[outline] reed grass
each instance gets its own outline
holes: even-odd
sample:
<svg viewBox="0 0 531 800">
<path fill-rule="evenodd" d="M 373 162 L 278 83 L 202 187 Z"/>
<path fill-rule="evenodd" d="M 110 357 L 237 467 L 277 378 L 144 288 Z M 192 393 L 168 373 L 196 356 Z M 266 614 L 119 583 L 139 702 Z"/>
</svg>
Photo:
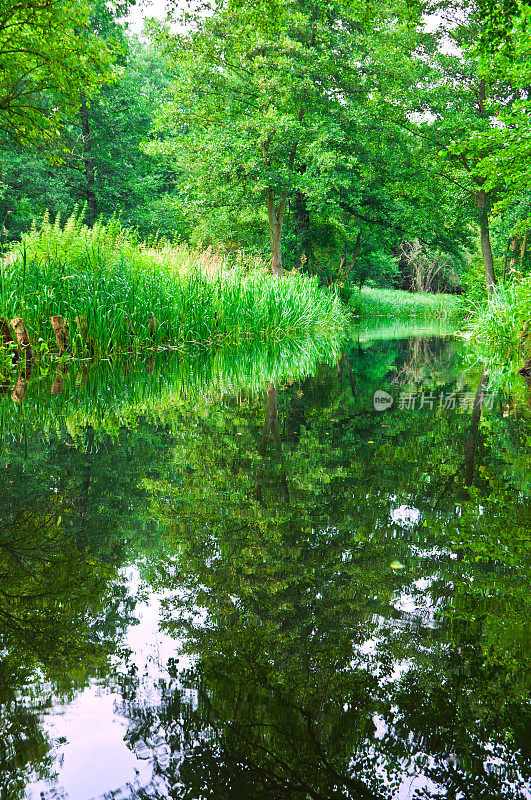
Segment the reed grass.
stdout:
<svg viewBox="0 0 531 800">
<path fill-rule="evenodd" d="M 414 293 L 398 290 L 391 290 L 368 287 L 364 287 L 361 293 L 351 298 L 350 305 L 354 313 L 363 318 L 378 317 L 405 318 L 444 319 L 457 317 L 462 313 L 463 305 L 462 299 L 456 295 L 423 293 Z"/>
<path fill-rule="evenodd" d="M 531 357 L 531 276 L 508 286 L 498 286 L 484 304 L 470 304 L 472 319 L 464 335 L 468 339 L 476 357 L 492 369 L 505 365 L 510 370 L 516 370 L 522 367 L 524 362 Z"/>
<path fill-rule="evenodd" d="M 148 249 L 115 223 L 87 228 L 74 214 L 63 227 L 57 221 L 53 226 L 46 217 L 40 229 L 34 228 L 11 250 L 3 261 L 0 279 L 0 314 L 6 318 L 22 317 L 33 342 L 41 341 L 41 349 L 53 348 L 53 335 L 49 320 L 51 316 L 62 316 L 69 326 L 71 353 L 82 354 L 88 349 L 75 318 L 86 318 L 88 338 L 92 340 L 96 357 L 135 351 L 145 346 L 207 347 L 234 346 L 249 340 L 274 341 L 315 337 L 332 342 L 342 335 L 345 317 L 340 301 L 333 293 L 319 288 L 316 279 L 292 274 L 280 280 L 251 263 L 229 267 L 218 254 L 191 255 L 182 248 L 170 251 Z M 155 329 L 151 337 L 148 324 L 149 314 L 154 315 Z"/>
</svg>

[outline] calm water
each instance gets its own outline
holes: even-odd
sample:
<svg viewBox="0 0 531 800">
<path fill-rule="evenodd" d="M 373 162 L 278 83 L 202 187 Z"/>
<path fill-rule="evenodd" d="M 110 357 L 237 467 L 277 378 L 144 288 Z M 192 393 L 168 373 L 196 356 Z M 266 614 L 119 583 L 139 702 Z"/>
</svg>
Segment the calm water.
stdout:
<svg viewBox="0 0 531 800">
<path fill-rule="evenodd" d="M 375 326 L 359 331 L 340 357 L 296 349 L 183 361 L 169 355 L 113 370 L 110 364 L 61 372 L 35 371 L 17 404 L 6 385 L 0 403 L 2 483 L 0 517 L 0 800 L 122 798 L 173 798 L 181 800 L 365 800 L 530 798 L 531 712 L 529 701 L 529 569 L 531 514 L 531 390 L 523 382 L 504 387 L 467 363 L 459 343 L 437 328 Z"/>
</svg>

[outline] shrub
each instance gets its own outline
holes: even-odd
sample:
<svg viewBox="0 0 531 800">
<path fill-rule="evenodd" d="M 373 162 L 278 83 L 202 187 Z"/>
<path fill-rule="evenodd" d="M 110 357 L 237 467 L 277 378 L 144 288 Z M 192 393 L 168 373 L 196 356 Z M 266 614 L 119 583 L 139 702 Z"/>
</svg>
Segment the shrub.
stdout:
<svg viewBox="0 0 531 800">
<path fill-rule="evenodd" d="M 517 367 L 522 365 L 522 360 L 531 356 L 531 276 L 507 287 L 499 285 L 484 304 L 474 304 L 473 309 L 474 317 L 466 333 L 483 361 L 491 360 L 500 363 L 510 363 Z"/>
</svg>

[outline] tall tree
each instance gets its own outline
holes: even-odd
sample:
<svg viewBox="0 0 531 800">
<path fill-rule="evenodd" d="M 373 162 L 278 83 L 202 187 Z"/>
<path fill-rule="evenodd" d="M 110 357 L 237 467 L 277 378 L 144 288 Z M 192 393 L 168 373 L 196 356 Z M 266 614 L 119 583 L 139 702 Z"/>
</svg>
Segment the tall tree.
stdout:
<svg viewBox="0 0 531 800">
<path fill-rule="evenodd" d="M 153 119 L 164 95 L 169 76 L 165 73 L 163 57 L 153 46 L 123 37 L 120 50 L 114 49 L 113 79 L 92 95 L 82 94 L 80 110 L 64 125 L 57 139 L 28 148 L 3 137 L 0 144 L 2 167 L 0 178 L 0 220 L 7 230 L 9 238 L 15 239 L 31 225 L 32 219 L 41 217 L 47 209 L 54 218 L 58 213 L 64 218 L 71 214 L 74 204 L 87 205 L 86 221 L 92 220 L 99 214 L 108 217 L 118 214 L 125 225 L 138 227 L 143 236 L 154 235 L 158 229 L 169 238 L 178 227 L 182 236 L 182 224 L 179 210 L 161 208 L 162 200 L 173 193 L 170 168 L 141 152 L 140 145 L 152 125 Z"/>
<path fill-rule="evenodd" d="M 448 3 L 428 2 L 424 11 L 437 15 L 440 22 L 435 31 L 419 33 L 417 50 L 410 64 L 410 70 L 405 82 L 398 81 L 393 89 L 400 94 L 393 99 L 396 120 L 416 136 L 422 144 L 423 162 L 427 170 L 433 168 L 454 187 L 456 195 L 467 202 L 470 215 L 478 224 L 487 290 L 492 291 L 496 283 L 493 254 L 490 236 L 490 217 L 493 204 L 503 196 L 507 189 L 499 173 L 492 169 L 487 181 L 487 166 L 500 161 L 495 152 L 500 138 L 504 138 L 497 109 L 510 114 L 517 109 L 518 92 L 513 78 L 509 72 L 494 67 L 492 47 L 499 32 L 494 31 L 483 0 L 471 3 L 460 0 L 452 0 Z"/>
<path fill-rule="evenodd" d="M 313 158 L 324 164 L 342 158 L 341 147 L 349 133 L 349 103 L 365 104 L 371 92 L 371 72 L 359 66 L 371 59 L 370 51 L 400 25 L 398 12 L 382 4 L 364 7 L 344 1 L 324 6 L 311 0 L 295 0 L 289 4 L 259 2 L 250 6 L 239 1 L 220 0 L 210 16 L 199 12 L 188 17 L 188 27 L 182 34 L 165 34 L 166 51 L 181 72 L 174 99 L 161 116 L 159 129 L 173 135 L 153 143 L 150 149 L 182 164 L 200 201 L 206 208 L 213 205 L 240 206 L 247 203 L 263 209 L 269 231 L 272 269 L 279 275 L 282 271 L 282 229 L 289 198 L 301 187 L 306 198 L 322 196 L 326 189 L 322 184 L 310 183 L 306 164 Z"/>
<path fill-rule="evenodd" d="M 494 211 L 509 211 L 509 217 L 513 225 L 510 247 L 513 253 L 518 249 L 523 250 L 521 261 L 525 255 L 525 236 L 531 225 L 531 214 L 529 208 L 531 192 L 531 124 L 530 120 L 531 100 L 531 4 L 513 0 L 504 0 L 500 3 L 495 3 L 490 0 L 482 0 L 481 4 L 487 21 L 487 34 L 482 44 L 480 58 L 480 70 L 487 78 L 490 74 L 499 82 L 509 83 L 512 91 L 510 102 L 503 96 L 493 98 L 489 110 L 498 123 L 486 132 L 483 138 L 488 154 L 480 164 L 481 173 L 486 179 L 486 188 L 492 188 L 501 184 L 502 189 Z"/>
</svg>

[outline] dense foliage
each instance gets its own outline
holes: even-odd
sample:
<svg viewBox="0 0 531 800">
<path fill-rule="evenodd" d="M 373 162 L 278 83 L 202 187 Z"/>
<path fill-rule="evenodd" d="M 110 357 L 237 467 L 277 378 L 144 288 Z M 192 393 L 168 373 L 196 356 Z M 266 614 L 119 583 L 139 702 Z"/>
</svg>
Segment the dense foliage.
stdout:
<svg viewBox="0 0 531 800">
<path fill-rule="evenodd" d="M 526 119 L 529 51 L 529 5 L 516 1 L 509 14 L 488 3 L 376 3 L 369 7 L 342 1 L 330 6 L 308 0 L 248 4 L 221 0 L 208 11 L 199 4 L 188 8 L 177 32 L 152 21 L 149 41 L 128 35 L 120 19 L 129 4 L 63 3 L 5 5 L 0 51 L 9 62 L 2 103 L 1 212 L 5 238 L 16 238 L 46 211 L 68 215 L 75 203 L 86 203 L 87 222 L 117 214 L 143 234 L 235 249 L 244 247 L 272 258 L 273 269 L 296 266 L 318 273 L 322 281 L 361 287 L 365 283 L 425 291 L 456 291 L 481 281 L 478 257 L 488 284 L 516 279 L 528 269 L 527 232 L 530 204 Z M 64 35 L 47 38 L 50 14 Z M 35 50 L 36 65 L 27 62 L 27 52 Z"/>
<path fill-rule="evenodd" d="M 286 268 L 317 275 L 320 283 L 337 287 L 343 300 L 365 314 L 380 313 L 368 299 L 375 288 L 424 293 L 468 293 L 477 305 L 501 285 L 499 303 L 529 296 L 517 287 L 530 273 L 528 234 L 531 217 L 528 112 L 529 100 L 530 6 L 521 0 L 506 3 L 423 0 L 413 3 L 379 0 L 369 6 L 344 0 L 327 5 L 315 0 L 247 4 L 236 0 L 189 3 L 184 12 L 173 8 L 174 26 L 151 19 L 141 39 L 127 31 L 128 1 L 106 4 L 100 0 L 5 4 L 0 19 L 0 56 L 5 64 L 0 91 L 0 215 L 2 243 L 19 240 L 35 219 L 68 217 L 76 205 L 83 207 L 87 226 L 115 217 L 145 240 L 163 239 L 198 249 L 209 247 L 266 259 L 277 274 Z M 404 314 L 408 303 L 397 300 L 381 307 Z M 526 324 L 527 306 L 513 315 Z M 439 309 L 423 301 L 418 308 Z"/>
<path fill-rule="evenodd" d="M 171 0 L 167 20 L 150 20 L 141 36 L 132 35 L 126 22 L 134 0 L 0 0 L 0 453 L 4 491 L 0 493 L 0 800 L 21 800 L 39 777 L 59 796 L 54 777 L 68 745 L 46 712 L 92 689 L 116 706 L 120 743 L 153 768 L 154 788 L 126 783 L 134 796 L 276 800 L 521 799 L 530 786 L 529 629 L 531 334 L 531 6 L 529 0 L 192 0 Z M 124 637 L 135 623 L 135 606 L 149 595 L 160 612 L 155 656 L 140 666 Z M 465 309 L 471 312 L 460 343 L 444 337 Z M 412 317 L 421 318 L 423 335 L 410 339 Z M 159 650 L 159 633 L 172 643 L 169 660 Z M 34 353 L 18 341 L 22 319 Z M 349 341 L 347 316 L 363 323 Z"/>
<path fill-rule="evenodd" d="M 52 138 L 58 133 L 58 128 L 79 108 L 81 91 L 93 91 L 103 80 L 110 64 L 111 55 L 106 44 L 89 25 L 92 4 L 83 0 L 49 0 L 13 2 L 9 0 L 0 2 L 0 58 L 2 67 L 0 77 L 0 131 L 19 141 L 34 145 Z"/>
</svg>

